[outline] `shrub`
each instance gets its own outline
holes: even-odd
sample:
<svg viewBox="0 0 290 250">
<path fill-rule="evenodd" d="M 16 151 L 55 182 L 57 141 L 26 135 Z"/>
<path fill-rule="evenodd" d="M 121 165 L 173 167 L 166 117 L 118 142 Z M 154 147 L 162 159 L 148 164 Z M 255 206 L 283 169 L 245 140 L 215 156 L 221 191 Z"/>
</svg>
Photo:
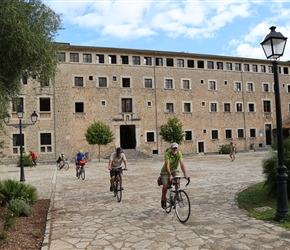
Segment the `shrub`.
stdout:
<svg viewBox="0 0 290 250">
<path fill-rule="evenodd" d="M 272 194 L 276 194 L 277 190 L 277 182 L 276 177 L 278 162 L 278 156 L 277 152 L 273 151 L 272 151 L 271 155 L 267 158 L 263 159 L 262 163 L 263 173 L 266 179 L 265 182 L 264 186 L 267 186 L 269 189 L 269 195 Z M 290 169 L 290 138 L 286 138 L 288 139 L 284 139 L 283 143 L 284 149 L 284 164 L 288 170 L 285 170 L 289 173 Z M 272 147 L 275 151 L 277 148 L 277 142 L 274 142 L 272 146 Z M 287 189 L 288 197 L 290 197 L 290 185 L 287 185 Z M 290 183 L 290 178 L 289 174 L 288 175 L 287 182 Z"/>
<path fill-rule="evenodd" d="M 27 216 L 31 215 L 32 211 L 32 210 L 31 206 L 24 201 L 25 200 L 13 199 L 8 202 L 6 206 L 6 213 L 14 214 L 16 216 Z"/>
<path fill-rule="evenodd" d="M 17 199 L 23 200 L 29 204 L 31 204 L 35 202 L 38 198 L 38 196 L 36 188 L 30 185 L 29 185 L 15 181 L 15 180 L 8 179 L 0 182 L 0 202 L 4 204 L 8 203 L 10 200 Z"/>
<path fill-rule="evenodd" d="M 5 232 L 1 232 L 3 233 L 0 233 L 0 244 L 1 242 L 1 241 L 5 240 L 7 238 L 7 234 Z"/>
<path fill-rule="evenodd" d="M 23 157 L 23 166 L 31 166 L 32 164 L 32 160 L 29 154 L 27 155 L 28 154 L 24 154 Z M 17 163 L 17 167 L 20 167 L 20 158 Z"/>
<path fill-rule="evenodd" d="M 4 230 L 11 229 L 13 229 L 15 226 L 16 218 L 13 213 L 9 212 L 7 213 L 5 213 L 4 216 L 5 221 L 4 224 Z"/>
<path fill-rule="evenodd" d="M 230 145 L 228 144 L 224 144 L 226 145 L 220 145 L 219 153 L 222 154 L 230 154 Z"/>
</svg>

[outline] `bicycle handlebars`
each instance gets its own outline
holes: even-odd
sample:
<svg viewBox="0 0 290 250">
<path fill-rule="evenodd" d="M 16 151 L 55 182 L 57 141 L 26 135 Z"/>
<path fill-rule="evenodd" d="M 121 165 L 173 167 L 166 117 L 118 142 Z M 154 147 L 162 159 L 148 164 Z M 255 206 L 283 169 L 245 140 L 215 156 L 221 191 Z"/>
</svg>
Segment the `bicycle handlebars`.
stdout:
<svg viewBox="0 0 290 250">
<path fill-rule="evenodd" d="M 172 180 L 177 179 L 186 179 L 186 177 L 182 176 L 174 176 Z M 187 184 L 184 186 L 188 186 L 190 182 L 190 176 L 187 180 Z"/>
</svg>

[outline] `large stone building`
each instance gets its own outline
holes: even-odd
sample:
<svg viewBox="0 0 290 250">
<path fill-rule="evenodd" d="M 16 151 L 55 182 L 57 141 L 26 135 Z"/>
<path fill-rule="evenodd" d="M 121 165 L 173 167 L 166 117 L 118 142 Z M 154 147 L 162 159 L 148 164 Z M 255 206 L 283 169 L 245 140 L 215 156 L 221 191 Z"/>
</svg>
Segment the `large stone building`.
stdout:
<svg viewBox="0 0 290 250">
<path fill-rule="evenodd" d="M 95 121 L 101 121 L 110 126 L 115 136 L 114 142 L 106 146 L 101 146 L 101 157 L 108 156 L 115 147 L 121 146 L 125 149 L 135 149 L 149 155 L 163 154 L 168 145 L 159 135 L 160 126 L 166 123 L 169 117 L 175 116 L 179 118 L 186 133 L 185 140 L 181 147 L 183 153 L 211 153 L 218 152 L 221 145 L 233 141 L 238 150 L 248 150 L 254 148 L 270 146 L 274 138 L 273 134 L 276 124 L 273 69 L 271 61 L 234 57 L 172 52 L 95 47 L 75 46 L 63 44 L 57 76 L 41 89 L 37 79 L 24 79 L 21 94 L 21 100 L 25 113 L 24 123 L 29 123 L 31 113 L 35 110 L 39 116 L 37 123 L 23 129 L 25 150 L 34 150 L 41 161 L 54 161 L 59 153 L 63 152 L 71 158 L 80 149 L 90 153 L 91 158 L 98 158 L 98 147 L 87 144 L 84 134 L 88 126 Z M 289 62 L 279 62 L 279 75 L 283 121 L 288 121 L 290 112 L 290 89 Z M 4 152 L 8 157 L 3 161 L 14 161 L 19 155 L 19 129 L 6 126 L 6 134 L 0 137 L 6 141 Z M 15 105 L 11 105 L 11 123 L 18 123 Z"/>
</svg>

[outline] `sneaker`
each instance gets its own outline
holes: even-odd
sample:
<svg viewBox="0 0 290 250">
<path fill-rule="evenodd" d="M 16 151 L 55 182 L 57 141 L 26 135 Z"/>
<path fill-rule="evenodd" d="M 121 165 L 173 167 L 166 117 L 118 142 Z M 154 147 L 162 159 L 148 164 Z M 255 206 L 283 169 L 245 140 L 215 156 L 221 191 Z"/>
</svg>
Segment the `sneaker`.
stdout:
<svg viewBox="0 0 290 250">
<path fill-rule="evenodd" d="M 113 192 L 113 188 L 114 187 L 110 186 L 110 192 Z"/>
<path fill-rule="evenodd" d="M 161 207 L 164 209 L 166 209 L 166 199 L 165 201 L 161 200 Z"/>
<path fill-rule="evenodd" d="M 124 190 L 123 186 L 121 189 Z"/>
</svg>

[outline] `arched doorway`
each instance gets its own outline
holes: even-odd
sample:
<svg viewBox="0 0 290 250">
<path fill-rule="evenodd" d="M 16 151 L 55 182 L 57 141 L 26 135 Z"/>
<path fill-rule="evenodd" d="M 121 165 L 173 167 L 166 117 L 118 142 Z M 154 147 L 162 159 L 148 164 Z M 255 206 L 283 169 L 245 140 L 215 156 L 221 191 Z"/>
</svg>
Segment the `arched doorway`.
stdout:
<svg viewBox="0 0 290 250">
<path fill-rule="evenodd" d="M 123 149 L 135 149 L 136 147 L 136 138 L 135 125 L 121 125 L 120 128 L 120 144 Z"/>
</svg>

